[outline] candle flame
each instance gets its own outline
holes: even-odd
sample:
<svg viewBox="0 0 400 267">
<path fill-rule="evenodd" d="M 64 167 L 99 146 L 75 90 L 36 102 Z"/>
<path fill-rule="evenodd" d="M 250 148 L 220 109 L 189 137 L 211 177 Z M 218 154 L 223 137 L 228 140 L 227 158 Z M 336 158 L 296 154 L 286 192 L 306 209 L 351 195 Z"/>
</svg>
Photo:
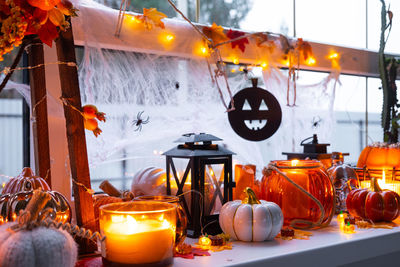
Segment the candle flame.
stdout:
<svg viewBox="0 0 400 267">
<path fill-rule="evenodd" d="M 154 231 L 162 229 L 172 229 L 173 227 L 169 221 L 165 219 L 163 215 L 158 218 L 160 220 L 154 219 L 149 219 L 145 216 L 142 216 L 136 220 L 133 216 L 129 215 L 121 215 L 113 214 L 111 216 L 111 220 L 106 228 L 107 231 L 111 233 L 125 235 L 129 235 L 143 232 L 147 232 Z"/>
<path fill-rule="evenodd" d="M 291 161 L 291 166 L 297 166 L 299 162 L 300 161 L 296 159 Z"/>
<path fill-rule="evenodd" d="M 384 189 L 393 190 L 393 188 L 392 184 L 388 183 L 386 183 L 386 176 L 385 169 L 383 169 L 382 172 L 382 179 L 378 179 L 377 181 L 379 186 L 380 186 L 381 189 Z"/>
</svg>

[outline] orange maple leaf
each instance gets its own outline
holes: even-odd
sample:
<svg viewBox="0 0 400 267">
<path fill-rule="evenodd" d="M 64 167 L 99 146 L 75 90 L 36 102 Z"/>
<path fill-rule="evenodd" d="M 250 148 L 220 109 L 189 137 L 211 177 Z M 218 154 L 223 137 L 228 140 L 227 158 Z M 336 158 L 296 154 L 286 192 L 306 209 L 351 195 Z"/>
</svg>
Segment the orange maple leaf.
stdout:
<svg viewBox="0 0 400 267">
<path fill-rule="evenodd" d="M 202 31 L 207 37 L 213 40 L 214 44 L 216 44 L 228 40 L 228 38 L 224 32 L 224 28 L 222 26 L 218 25 L 215 23 L 213 23 L 211 27 L 204 27 Z"/>
<path fill-rule="evenodd" d="M 143 15 L 140 15 L 134 16 L 142 22 L 147 30 L 151 30 L 154 26 L 164 29 L 165 27 L 164 23 L 161 20 L 168 17 L 164 13 L 157 11 L 157 9 L 156 8 L 152 8 L 148 9 L 144 8 L 143 11 Z"/>
</svg>

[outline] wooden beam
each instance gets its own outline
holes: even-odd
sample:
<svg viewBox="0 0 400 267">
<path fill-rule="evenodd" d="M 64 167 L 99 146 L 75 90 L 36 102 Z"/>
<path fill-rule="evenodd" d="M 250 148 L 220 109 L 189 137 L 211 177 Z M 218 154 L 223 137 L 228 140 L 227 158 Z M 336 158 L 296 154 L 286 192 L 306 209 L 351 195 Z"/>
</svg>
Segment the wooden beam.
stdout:
<svg viewBox="0 0 400 267">
<path fill-rule="evenodd" d="M 34 144 L 35 168 L 37 175 L 45 179 L 47 183 L 51 186 L 50 152 L 49 147 L 49 137 L 48 126 L 46 89 L 45 74 L 45 68 L 43 64 L 39 67 L 36 67 L 29 70 L 29 78 L 31 90 L 31 113 L 34 119 L 32 123 L 32 127 Z M 38 39 L 34 39 L 31 44 L 27 48 L 28 52 L 28 66 L 33 67 L 44 63 L 43 43 Z"/>
<path fill-rule="evenodd" d="M 92 194 L 88 191 L 91 187 L 89 168 L 88 162 L 86 142 L 82 114 L 75 109 L 81 110 L 80 90 L 76 65 L 72 64 L 59 64 L 59 69 L 62 95 L 62 99 L 69 105 L 64 105 L 64 112 L 66 123 L 67 136 L 70 164 L 73 187 L 77 225 L 93 230 L 96 228 L 94 212 Z M 71 26 L 67 31 L 61 32 L 59 37 L 56 42 L 58 60 L 61 62 L 69 62 L 76 63 L 75 48 Z M 81 253 L 89 253 L 94 250 L 88 246 L 84 247 L 80 246 Z"/>
</svg>

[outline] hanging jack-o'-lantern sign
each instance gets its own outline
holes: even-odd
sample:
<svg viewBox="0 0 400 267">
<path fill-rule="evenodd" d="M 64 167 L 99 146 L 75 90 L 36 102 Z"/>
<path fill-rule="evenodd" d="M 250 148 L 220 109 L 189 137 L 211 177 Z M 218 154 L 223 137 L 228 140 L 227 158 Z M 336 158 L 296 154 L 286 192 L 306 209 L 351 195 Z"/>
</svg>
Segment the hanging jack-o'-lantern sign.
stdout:
<svg viewBox="0 0 400 267">
<path fill-rule="evenodd" d="M 261 88 L 257 87 L 257 78 L 252 79 L 253 87 L 243 89 L 233 96 L 235 110 L 228 112 L 228 118 L 232 128 L 238 135 L 247 140 L 254 141 L 262 141 L 272 136 L 278 129 L 281 123 L 282 115 L 281 108 L 278 101 L 271 93 Z"/>
</svg>

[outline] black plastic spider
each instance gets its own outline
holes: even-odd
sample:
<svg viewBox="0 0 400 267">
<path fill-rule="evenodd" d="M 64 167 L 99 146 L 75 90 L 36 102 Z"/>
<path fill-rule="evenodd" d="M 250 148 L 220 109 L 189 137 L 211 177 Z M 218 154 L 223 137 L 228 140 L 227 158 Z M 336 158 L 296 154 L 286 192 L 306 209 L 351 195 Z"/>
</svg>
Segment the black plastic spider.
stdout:
<svg viewBox="0 0 400 267">
<path fill-rule="evenodd" d="M 143 124 L 147 124 L 149 121 L 149 117 L 148 115 L 147 119 L 143 120 L 141 117 L 144 112 L 145 111 L 142 111 L 137 114 L 137 119 L 132 121 L 132 125 L 138 126 L 137 127 L 135 131 L 140 131 L 142 130 L 142 126 Z"/>
<path fill-rule="evenodd" d="M 321 124 L 322 120 L 319 116 L 315 116 L 314 118 L 313 116 L 312 124 L 312 128 L 315 129 L 319 128 L 320 124 Z"/>
</svg>

